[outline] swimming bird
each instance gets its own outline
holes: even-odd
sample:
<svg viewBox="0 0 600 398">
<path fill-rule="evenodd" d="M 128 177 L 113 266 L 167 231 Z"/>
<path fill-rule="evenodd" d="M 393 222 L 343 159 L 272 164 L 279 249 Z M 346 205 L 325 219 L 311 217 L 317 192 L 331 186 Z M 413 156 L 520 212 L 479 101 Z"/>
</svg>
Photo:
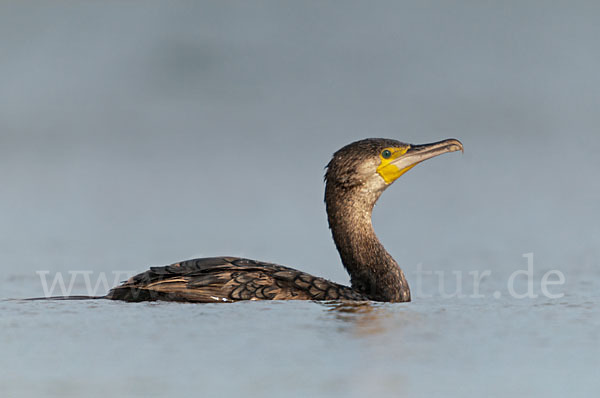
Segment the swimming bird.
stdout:
<svg viewBox="0 0 600 398">
<path fill-rule="evenodd" d="M 243 300 L 368 300 L 387 302 L 407 302 L 411 300 L 410 289 L 403 272 L 397 263 L 381 244 L 374 232 L 371 218 L 373 207 L 382 193 L 401 176 L 420 162 L 448 152 L 464 150 L 460 141 L 453 139 L 422 145 L 412 145 L 391 139 L 371 138 L 354 142 L 335 152 L 327 167 L 325 177 L 325 201 L 329 226 L 343 265 L 351 277 L 351 286 L 345 286 L 281 265 L 235 257 L 218 257 L 194 259 L 160 267 L 152 267 L 147 271 L 134 276 L 101 298 L 130 301 L 162 300 L 188 302 L 233 302 Z"/>
</svg>

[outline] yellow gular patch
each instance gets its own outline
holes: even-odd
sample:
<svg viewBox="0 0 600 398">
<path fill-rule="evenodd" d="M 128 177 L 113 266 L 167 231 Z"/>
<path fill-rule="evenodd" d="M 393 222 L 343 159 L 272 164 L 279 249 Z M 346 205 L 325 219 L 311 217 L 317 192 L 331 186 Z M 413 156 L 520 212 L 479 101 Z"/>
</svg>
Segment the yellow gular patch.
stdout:
<svg viewBox="0 0 600 398">
<path fill-rule="evenodd" d="M 380 152 L 381 164 L 377 167 L 377 171 L 387 184 L 390 184 L 413 167 L 415 165 L 401 169 L 391 162 L 394 161 L 405 154 L 410 149 L 410 145 L 403 147 L 394 147 L 386 148 Z"/>
</svg>

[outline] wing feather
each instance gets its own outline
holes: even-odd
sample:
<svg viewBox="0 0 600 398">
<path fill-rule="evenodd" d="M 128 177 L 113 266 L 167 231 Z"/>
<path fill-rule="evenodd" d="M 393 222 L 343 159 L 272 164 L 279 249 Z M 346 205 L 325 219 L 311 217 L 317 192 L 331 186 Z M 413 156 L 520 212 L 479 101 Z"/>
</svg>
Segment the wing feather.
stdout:
<svg viewBox="0 0 600 398">
<path fill-rule="evenodd" d="M 281 265 L 234 257 L 214 257 L 189 260 L 162 267 L 152 267 L 147 271 L 134 276 L 124 283 L 110 291 L 106 298 L 118 300 L 135 301 L 162 300 L 192 302 L 228 302 L 244 300 L 288 300 L 292 299 L 309 300 L 334 300 L 338 299 L 367 300 L 364 296 L 350 288 Z"/>
</svg>

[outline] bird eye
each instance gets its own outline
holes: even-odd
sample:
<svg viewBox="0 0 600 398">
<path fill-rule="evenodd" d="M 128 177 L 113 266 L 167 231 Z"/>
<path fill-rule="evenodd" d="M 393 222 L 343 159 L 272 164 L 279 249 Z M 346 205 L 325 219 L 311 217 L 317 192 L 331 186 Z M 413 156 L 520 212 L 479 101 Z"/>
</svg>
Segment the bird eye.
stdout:
<svg viewBox="0 0 600 398">
<path fill-rule="evenodd" d="M 385 159 L 389 159 L 390 158 L 392 154 L 390 150 L 389 150 L 386 149 L 381 152 L 381 156 Z"/>
</svg>

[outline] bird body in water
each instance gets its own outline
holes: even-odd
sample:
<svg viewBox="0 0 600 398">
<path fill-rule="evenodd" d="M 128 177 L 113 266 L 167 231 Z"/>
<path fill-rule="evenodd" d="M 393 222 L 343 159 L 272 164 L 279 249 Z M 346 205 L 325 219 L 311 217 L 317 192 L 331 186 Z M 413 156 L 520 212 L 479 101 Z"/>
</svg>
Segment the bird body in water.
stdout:
<svg viewBox="0 0 600 398">
<path fill-rule="evenodd" d="M 284 266 L 235 257 L 220 257 L 195 259 L 161 267 L 152 267 L 146 272 L 136 275 L 101 298 L 129 301 L 163 300 L 189 302 L 231 302 L 243 300 L 369 300 L 389 302 L 407 302 L 411 299 L 409 287 L 403 272 L 396 262 L 379 241 L 373 230 L 371 216 L 374 205 L 384 190 L 403 174 L 420 162 L 444 153 L 462 150 L 463 146 L 458 140 L 450 139 L 426 145 L 410 145 L 395 140 L 371 138 L 354 142 L 337 151 L 327 166 L 326 176 L 325 200 L 329 225 L 343 264 L 351 277 L 351 288 Z"/>
<path fill-rule="evenodd" d="M 384 190 L 405 173 L 420 162 L 445 153 L 463 150 L 462 144 L 456 138 L 425 145 L 412 145 L 389 139 L 372 138 L 354 142 L 337 151 L 327 166 L 325 178 L 325 201 L 329 225 L 343 264 L 351 278 L 351 288 L 281 265 L 234 257 L 220 257 L 193 259 L 161 267 L 152 267 L 147 271 L 132 277 L 124 283 L 114 288 L 105 296 L 81 296 L 49 297 L 41 299 L 108 299 L 134 302 L 159 300 L 189 302 L 233 302 L 243 300 L 347 300 L 395 302 L 407 302 L 411 300 L 410 290 L 403 272 L 391 255 L 387 252 L 374 233 L 371 218 L 373 207 Z"/>
</svg>

